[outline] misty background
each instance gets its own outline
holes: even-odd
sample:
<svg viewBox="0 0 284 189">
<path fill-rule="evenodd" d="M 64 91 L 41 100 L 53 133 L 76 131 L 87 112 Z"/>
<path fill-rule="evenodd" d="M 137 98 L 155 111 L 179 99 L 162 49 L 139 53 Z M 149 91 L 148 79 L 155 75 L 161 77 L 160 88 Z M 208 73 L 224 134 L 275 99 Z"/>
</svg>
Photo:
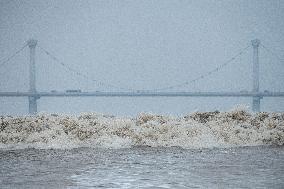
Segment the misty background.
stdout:
<svg viewBox="0 0 284 189">
<path fill-rule="evenodd" d="M 216 72 L 196 82 L 165 91 L 252 91 L 252 53 L 251 40 L 258 38 L 269 51 L 260 46 L 260 91 L 284 91 L 284 1 L 277 0 L 209 1 L 170 0 L 120 1 L 108 0 L 104 1 L 86 0 L 82 1 L 66 0 L 48 1 L 28 0 L 24 1 L 14 0 L 0 0 L 0 62 L 24 45 L 26 41 L 32 38 L 38 40 L 38 45 L 36 49 L 36 57 L 37 91 L 63 91 L 71 89 L 79 89 L 83 91 L 119 91 L 91 80 L 96 80 L 122 88 L 137 90 L 149 90 L 184 83 L 202 75 L 226 62 L 246 47 L 250 46 L 243 54 L 228 65 Z M 135 115 L 140 112 L 148 112 L 179 115 L 195 111 L 229 110 L 237 104 L 244 104 L 251 106 L 252 98 L 242 98 L 228 97 L 224 98 L 200 97 L 137 97 L 131 98 L 121 97 L 74 97 L 70 98 L 56 97 L 48 98 L 44 97 L 38 100 L 38 112 L 63 112 L 67 113 L 92 112 L 100 112 L 118 115 Z M 0 68 L 0 91 L 28 91 L 29 87 L 28 73 L 29 55 L 29 48 L 26 49 Z M 0 114 L 28 114 L 28 98 L 0 97 Z M 261 111 L 284 111 L 284 98 L 262 98 L 261 103 Z M 38 46 L 47 50 L 59 60 L 69 67 L 87 75 L 88 79 L 70 71 L 48 56 Z"/>
</svg>

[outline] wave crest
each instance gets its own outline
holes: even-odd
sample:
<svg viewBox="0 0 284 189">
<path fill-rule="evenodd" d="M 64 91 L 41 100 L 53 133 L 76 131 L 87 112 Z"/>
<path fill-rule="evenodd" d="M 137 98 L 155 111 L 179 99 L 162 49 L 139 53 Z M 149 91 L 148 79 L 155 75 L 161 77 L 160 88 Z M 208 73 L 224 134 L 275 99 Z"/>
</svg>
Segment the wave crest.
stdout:
<svg viewBox="0 0 284 189">
<path fill-rule="evenodd" d="M 143 113 L 134 118 L 123 118 L 94 113 L 85 113 L 79 116 L 73 116 L 53 114 L 43 114 L 35 116 L 23 116 L 19 117 L 5 116 L 1 116 L 0 129 L 0 148 L 6 149 L 17 148 L 71 148 L 80 147 L 115 148 L 127 148 L 137 146 L 164 147 L 178 146 L 184 148 L 200 148 L 223 147 L 249 146 L 258 145 L 284 145 L 284 113 L 267 113 L 265 112 L 253 114 L 243 110 L 235 110 L 228 112 L 197 112 L 181 117 L 176 117 Z"/>
</svg>

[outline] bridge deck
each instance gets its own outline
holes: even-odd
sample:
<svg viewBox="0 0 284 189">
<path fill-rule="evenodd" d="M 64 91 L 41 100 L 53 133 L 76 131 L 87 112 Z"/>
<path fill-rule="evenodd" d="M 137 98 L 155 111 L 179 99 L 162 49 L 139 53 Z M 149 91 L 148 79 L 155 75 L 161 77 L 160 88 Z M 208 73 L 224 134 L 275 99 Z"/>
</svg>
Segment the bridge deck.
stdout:
<svg viewBox="0 0 284 189">
<path fill-rule="evenodd" d="M 152 92 L 142 91 L 140 92 L 39 92 L 35 93 L 25 92 L 0 92 L 0 97 L 40 97 L 89 97 L 93 96 L 102 97 L 284 97 L 284 92 L 260 92 L 256 93 L 252 92 L 248 92 L 244 93 L 240 92 Z"/>
</svg>

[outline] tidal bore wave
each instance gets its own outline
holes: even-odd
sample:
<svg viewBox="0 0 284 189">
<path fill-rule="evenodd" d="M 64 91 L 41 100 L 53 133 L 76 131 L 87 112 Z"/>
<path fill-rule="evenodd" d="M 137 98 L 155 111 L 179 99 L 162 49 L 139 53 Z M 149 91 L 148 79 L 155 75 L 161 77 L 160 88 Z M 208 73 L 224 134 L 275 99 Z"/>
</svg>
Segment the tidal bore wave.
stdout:
<svg viewBox="0 0 284 189">
<path fill-rule="evenodd" d="M 242 110 L 235 110 L 228 112 L 197 112 L 181 117 L 175 117 L 142 113 L 134 118 L 123 118 L 93 113 L 86 113 L 79 116 L 73 116 L 53 114 L 42 114 L 35 116 L 22 116 L 18 117 L 6 116 L 1 116 L 0 125 L 0 149 L 36 148 L 58 148 L 62 149 L 67 148 L 87 147 L 100 148 L 128 148 L 141 146 L 156 147 L 170 147 L 175 146 L 185 148 L 206 148 L 219 147 L 217 148 L 263 145 L 284 145 L 284 113 L 260 113 L 252 114 Z"/>
</svg>

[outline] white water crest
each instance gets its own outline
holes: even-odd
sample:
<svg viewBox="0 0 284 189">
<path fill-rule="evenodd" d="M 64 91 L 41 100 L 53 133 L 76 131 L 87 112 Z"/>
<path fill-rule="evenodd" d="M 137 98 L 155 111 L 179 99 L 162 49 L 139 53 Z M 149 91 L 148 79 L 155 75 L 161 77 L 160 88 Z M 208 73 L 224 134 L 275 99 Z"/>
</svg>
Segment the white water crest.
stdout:
<svg viewBox="0 0 284 189">
<path fill-rule="evenodd" d="M 62 115 L 54 114 L 41 114 L 34 116 L 1 116 L 0 125 L 0 149 L 33 148 L 57 148 L 61 149 L 82 147 L 105 148 L 127 148 L 144 146 L 153 147 L 170 147 L 175 146 L 185 148 L 211 148 L 215 147 L 219 148 L 264 145 L 284 145 L 284 113 L 267 113 L 265 112 L 253 114 L 243 110 L 237 109 L 227 112 L 197 112 L 181 117 L 158 115 L 147 113 L 142 113 L 134 118 L 126 118 L 111 116 L 95 113 L 84 113 L 79 116 Z"/>
</svg>

